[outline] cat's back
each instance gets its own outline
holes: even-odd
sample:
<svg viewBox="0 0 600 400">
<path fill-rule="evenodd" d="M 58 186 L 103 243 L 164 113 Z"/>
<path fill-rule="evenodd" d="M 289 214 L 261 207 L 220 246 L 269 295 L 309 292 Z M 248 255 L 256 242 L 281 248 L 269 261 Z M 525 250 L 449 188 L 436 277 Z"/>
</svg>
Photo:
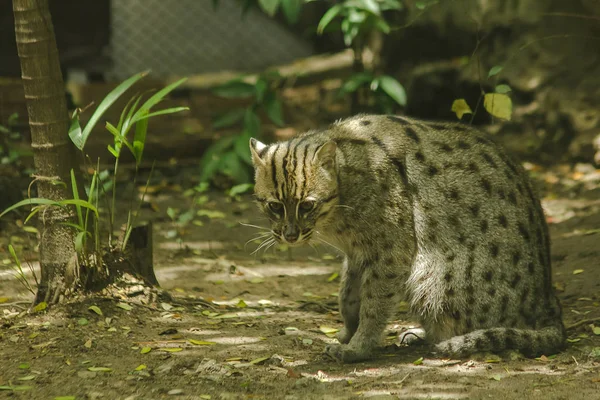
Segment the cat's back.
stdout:
<svg viewBox="0 0 600 400">
<path fill-rule="evenodd" d="M 369 127 L 371 140 L 376 142 L 389 159 L 394 159 L 403 164 L 407 190 L 413 205 L 414 230 L 421 258 L 417 262 L 412 281 L 417 300 L 430 301 L 437 298 L 446 300 L 421 305 L 434 312 L 454 302 L 453 308 L 465 313 L 472 313 L 472 317 L 461 317 L 463 324 L 483 326 L 505 323 L 514 326 L 534 325 L 548 319 L 556 318 L 559 312 L 552 290 L 550 271 L 550 241 L 544 214 L 525 170 L 485 134 L 462 124 L 432 123 L 395 116 L 360 116 L 348 122 L 346 127 L 354 131 Z M 435 296 L 427 292 L 432 286 L 444 291 L 443 295 Z M 474 323 L 473 318 L 479 318 L 481 323 Z"/>
</svg>

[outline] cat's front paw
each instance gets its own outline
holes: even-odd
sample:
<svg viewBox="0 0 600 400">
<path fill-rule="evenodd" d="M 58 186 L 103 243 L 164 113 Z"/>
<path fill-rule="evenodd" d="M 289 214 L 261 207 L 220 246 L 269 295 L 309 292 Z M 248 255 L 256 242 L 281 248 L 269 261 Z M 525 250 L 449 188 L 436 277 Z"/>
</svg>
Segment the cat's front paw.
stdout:
<svg viewBox="0 0 600 400">
<path fill-rule="evenodd" d="M 337 361 L 344 363 L 351 363 L 360 361 L 368 359 L 370 355 L 370 352 L 350 346 L 346 344 L 329 344 L 325 349 L 325 353 L 330 357 Z"/>
<path fill-rule="evenodd" d="M 343 327 L 336 335 L 336 337 L 340 343 L 345 344 L 349 343 L 354 333 L 354 332 L 349 331 L 346 327 Z"/>
</svg>

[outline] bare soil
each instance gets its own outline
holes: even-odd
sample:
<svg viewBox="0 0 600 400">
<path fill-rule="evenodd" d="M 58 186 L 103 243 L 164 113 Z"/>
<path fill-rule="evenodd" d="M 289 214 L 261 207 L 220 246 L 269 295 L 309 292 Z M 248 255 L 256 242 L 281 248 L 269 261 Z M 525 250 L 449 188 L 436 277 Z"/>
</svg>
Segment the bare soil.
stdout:
<svg viewBox="0 0 600 400">
<path fill-rule="evenodd" d="M 600 229 L 600 171 L 584 165 L 546 170 L 529 165 L 530 172 L 541 188 L 553 240 L 553 278 L 564 309 L 564 320 L 569 329 L 570 344 L 564 352 L 527 360 L 515 353 L 477 355 L 470 359 L 448 360 L 433 357 L 425 345 L 398 345 L 397 334 L 415 324 L 403 303 L 389 326 L 389 336 L 380 352 L 370 361 L 348 365 L 339 364 L 322 356 L 325 345 L 335 340 L 327 335 L 342 325 L 337 309 L 338 272 L 341 258 L 335 249 L 322 246 L 290 250 L 278 246 L 252 255 L 259 242 L 250 240 L 262 231 L 239 223 L 265 226 L 248 194 L 237 200 L 218 192 L 209 192 L 203 204 L 194 206 L 195 210 L 209 210 L 186 224 L 176 224 L 165 214 L 168 206 L 185 213 L 194 204 L 180 186 L 166 185 L 155 189 L 142 216 L 155 224 L 155 269 L 160 284 L 174 298 L 166 303 L 140 304 L 135 298 L 121 299 L 87 298 L 33 314 L 24 313 L 32 297 L 13 277 L 7 261 L 0 274 L 0 398 L 31 399 L 53 399 L 68 396 L 77 399 L 338 399 L 362 398 L 397 399 L 600 399 Z M 0 235 L 0 262 L 8 259 L 7 242 L 19 243 L 25 251 L 35 239 L 15 224 L 3 223 Z M 97 306 L 102 316 L 88 307 Z M 24 252 L 35 258 L 35 251 Z"/>
</svg>

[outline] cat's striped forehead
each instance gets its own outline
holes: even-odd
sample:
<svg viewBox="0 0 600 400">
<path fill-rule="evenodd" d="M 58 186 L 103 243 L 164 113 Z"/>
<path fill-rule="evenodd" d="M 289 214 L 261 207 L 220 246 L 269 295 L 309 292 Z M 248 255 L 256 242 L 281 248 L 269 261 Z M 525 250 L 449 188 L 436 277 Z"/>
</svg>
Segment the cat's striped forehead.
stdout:
<svg viewBox="0 0 600 400">
<path fill-rule="evenodd" d="M 320 146 L 300 139 L 278 143 L 267 146 L 261 151 L 257 153 L 263 162 L 256 167 L 262 169 L 261 173 L 264 185 L 275 199 L 282 201 L 295 199 L 298 200 L 305 199 L 309 194 L 309 187 L 310 178 L 313 172 L 313 167 L 315 156 Z"/>
</svg>

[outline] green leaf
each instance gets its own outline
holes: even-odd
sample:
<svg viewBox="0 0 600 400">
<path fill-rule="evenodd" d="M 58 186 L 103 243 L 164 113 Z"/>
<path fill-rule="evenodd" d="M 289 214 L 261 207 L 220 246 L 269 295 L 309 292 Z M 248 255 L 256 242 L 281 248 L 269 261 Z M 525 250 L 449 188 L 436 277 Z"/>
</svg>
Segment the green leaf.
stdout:
<svg viewBox="0 0 600 400">
<path fill-rule="evenodd" d="M 75 245 L 75 249 L 78 253 L 82 252 L 85 246 L 85 241 L 87 233 L 86 231 L 81 231 L 77 233 L 77 234 L 74 241 Z"/>
<path fill-rule="evenodd" d="M 131 311 L 133 308 L 132 306 L 126 303 L 118 303 L 116 306 L 122 309 L 127 311 Z"/>
<path fill-rule="evenodd" d="M 237 155 L 249 166 L 253 166 L 252 159 L 250 149 L 248 144 L 251 136 L 246 130 L 234 141 L 234 150 Z"/>
<path fill-rule="evenodd" d="M 492 115 L 498 118 L 507 120 L 511 120 L 512 108 L 512 103 L 511 98 L 504 94 L 494 93 L 487 93 L 484 97 L 484 108 Z"/>
<path fill-rule="evenodd" d="M 182 78 L 177 81 L 172 83 L 164 88 L 160 90 L 152 96 L 136 111 L 131 120 L 131 124 L 136 122 L 149 112 L 152 107 L 157 104 L 165 98 L 168 94 L 188 79 L 186 78 Z"/>
<path fill-rule="evenodd" d="M 260 136 L 261 132 L 261 123 L 260 119 L 257 114 L 253 111 L 251 107 L 246 109 L 244 117 L 244 130 L 248 132 L 252 136 Z"/>
<path fill-rule="evenodd" d="M 266 113 L 270 120 L 280 127 L 284 125 L 283 117 L 282 112 L 282 107 L 281 103 L 275 94 L 271 93 L 267 96 L 266 96 L 264 105 Z"/>
<path fill-rule="evenodd" d="M 138 122 L 147 119 L 162 115 L 167 115 L 189 110 L 189 107 L 181 106 L 183 107 L 174 107 L 157 111 L 156 112 L 148 113 L 144 115 L 140 115 L 140 117 L 135 121 L 133 122 Z"/>
<path fill-rule="evenodd" d="M 119 153 L 111 146 L 113 145 L 108 145 L 107 148 L 110 153 L 116 158 L 120 157 L 119 156 Z"/>
<path fill-rule="evenodd" d="M 251 180 L 250 168 L 247 164 L 243 163 L 241 158 L 235 153 L 227 153 L 222 157 L 221 171 L 225 174 L 231 177 L 236 184 L 250 182 Z"/>
<path fill-rule="evenodd" d="M 210 346 L 218 344 L 215 342 L 198 340 L 192 339 L 188 339 L 188 342 L 194 345 L 201 346 Z"/>
<path fill-rule="evenodd" d="M 82 137 L 82 129 L 80 123 L 79 116 L 79 112 L 75 111 L 71 120 L 69 129 L 68 134 L 71 139 L 76 146 L 78 145 L 75 142 L 73 138 L 77 138 L 75 140 L 77 140 Z"/>
<path fill-rule="evenodd" d="M 112 368 L 104 367 L 89 367 L 88 369 L 89 371 L 98 372 L 112 372 Z"/>
<path fill-rule="evenodd" d="M 456 113 L 458 120 L 462 119 L 463 115 L 466 114 L 472 114 L 472 111 L 470 107 L 465 100 L 466 99 L 458 99 L 454 100 L 451 107 L 451 111 Z"/>
<path fill-rule="evenodd" d="M 32 388 L 32 386 L 19 385 L 16 386 L 0 385 L 0 391 L 6 390 L 7 391 L 22 391 L 31 390 Z"/>
<path fill-rule="evenodd" d="M 282 0 L 258 0 L 258 2 L 261 8 L 271 17 L 273 17 L 276 13 L 279 7 L 280 1 Z"/>
<path fill-rule="evenodd" d="M 139 166 L 141 162 L 146 139 L 147 130 L 148 124 L 148 119 L 149 115 L 147 111 L 146 112 L 145 118 L 140 118 L 136 123 L 133 145 L 133 154 L 136 161 L 136 166 Z"/>
<path fill-rule="evenodd" d="M 244 109 L 234 109 L 223 114 L 218 117 L 214 121 L 212 125 L 213 129 L 217 129 L 229 127 L 241 121 L 244 117 L 246 110 Z"/>
<path fill-rule="evenodd" d="M 382 33 L 388 34 L 391 32 L 391 28 L 389 25 L 383 18 L 379 17 L 373 17 L 373 22 L 374 26 L 378 28 Z"/>
<path fill-rule="evenodd" d="M 93 114 L 82 132 L 73 131 L 68 134 L 74 144 L 79 150 L 83 150 L 86 142 L 92 130 L 100 119 L 112 104 L 126 91 L 139 80 L 148 74 L 148 70 L 134 75 L 123 82 L 110 92 L 101 102 Z"/>
<path fill-rule="evenodd" d="M 503 67 L 501 66 L 495 66 L 491 68 L 488 73 L 488 78 L 489 78 L 498 74 L 503 70 Z"/>
<path fill-rule="evenodd" d="M 88 311 L 89 310 L 97 314 L 98 315 L 102 316 L 103 314 L 101 310 L 98 306 L 93 305 L 89 307 L 88 306 Z"/>
<path fill-rule="evenodd" d="M 76 177 L 73 169 L 71 169 L 70 172 L 71 181 L 73 197 L 76 200 L 80 199 L 79 198 L 79 194 L 78 190 Z M 76 209 L 78 220 L 80 226 L 83 227 L 83 216 L 81 206 L 76 204 Z"/>
<path fill-rule="evenodd" d="M 296 24 L 299 18 L 302 6 L 303 0 L 282 0 L 281 6 L 284 14 L 289 24 Z"/>
<path fill-rule="evenodd" d="M 14 210 L 20 207 L 30 205 L 47 205 L 60 206 L 61 204 L 57 202 L 48 199 L 42 198 L 32 198 L 28 199 L 25 199 L 14 204 L 5 209 L 0 215 L 0 218 L 9 212 Z"/>
<path fill-rule="evenodd" d="M 511 87 L 508 85 L 504 84 L 500 84 L 495 87 L 495 91 L 496 93 L 505 94 L 512 91 Z"/>
<path fill-rule="evenodd" d="M 255 184 L 249 183 L 244 183 L 242 184 L 236 185 L 231 188 L 228 193 L 230 197 L 233 197 L 247 192 L 253 189 L 254 185 Z"/>
<path fill-rule="evenodd" d="M 388 75 L 384 75 L 379 78 L 380 84 L 380 88 L 398 104 L 405 107 L 407 99 L 405 90 L 403 86 L 394 78 Z"/>
<path fill-rule="evenodd" d="M 96 207 L 88 201 L 80 199 L 65 199 L 67 200 L 62 200 L 58 203 L 61 205 L 79 205 L 79 206 L 87 208 L 92 211 L 98 216 L 98 211 Z"/>
<path fill-rule="evenodd" d="M 149 347 L 145 346 L 147 347 L 142 347 L 141 351 L 140 349 L 140 354 L 145 354 L 149 353 L 152 349 L 153 348 Z"/>
<path fill-rule="evenodd" d="M 351 93 L 356 91 L 360 87 L 373 80 L 373 74 L 366 72 L 358 73 L 353 75 L 344 83 L 340 89 L 340 93 Z"/>
<path fill-rule="evenodd" d="M 600 335 L 600 326 L 592 326 L 592 331 L 594 334 L 595 335 Z"/>
<path fill-rule="evenodd" d="M 342 10 L 342 6 L 340 4 L 336 4 L 327 11 L 323 16 L 319 22 L 317 29 L 317 34 L 322 35 L 325 29 L 331 22 L 334 18 L 340 14 Z"/>
<path fill-rule="evenodd" d="M 421 365 L 423 362 L 424 358 L 422 357 L 418 358 L 417 360 L 413 361 L 413 364 L 416 365 Z"/>
<path fill-rule="evenodd" d="M 46 302 L 43 301 L 39 303 L 31 310 L 35 313 L 43 311 L 47 309 L 47 305 L 48 306 Z"/>
<path fill-rule="evenodd" d="M 254 85 L 244 82 L 240 80 L 234 80 L 227 82 L 220 86 L 213 89 L 213 93 L 221 97 L 228 98 L 246 98 L 251 97 L 255 95 L 255 89 Z"/>
<path fill-rule="evenodd" d="M 124 119 L 119 121 L 119 125 L 117 128 L 118 132 L 120 132 L 118 136 L 126 136 L 132 124 L 132 120 L 133 116 L 137 109 L 138 105 L 142 98 L 142 94 L 134 96 L 130 101 L 135 97 L 135 101 L 127 113 Z"/>
</svg>

